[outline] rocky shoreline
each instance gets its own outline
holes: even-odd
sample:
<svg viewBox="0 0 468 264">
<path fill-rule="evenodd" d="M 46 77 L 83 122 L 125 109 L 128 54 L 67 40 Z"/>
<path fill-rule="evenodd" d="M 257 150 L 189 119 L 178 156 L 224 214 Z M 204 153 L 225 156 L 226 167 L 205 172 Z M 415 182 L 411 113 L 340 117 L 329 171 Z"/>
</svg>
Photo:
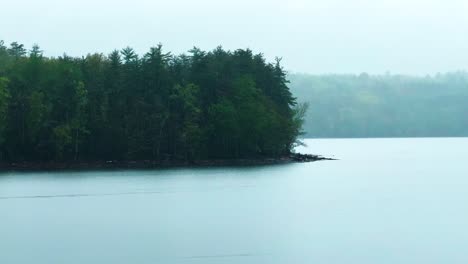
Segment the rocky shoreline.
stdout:
<svg viewBox="0 0 468 264">
<path fill-rule="evenodd" d="M 170 160 L 164 161 L 143 160 L 135 161 L 115 161 L 111 160 L 107 161 L 100 161 L 86 162 L 82 161 L 72 162 L 27 162 L 5 163 L 0 163 L 0 171 L 18 170 L 29 171 L 52 170 L 78 170 L 101 169 L 140 169 L 163 168 L 192 167 L 211 167 L 234 166 L 259 166 L 266 165 L 283 164 L 301 162 L 311 162 L 323 160 L 336 160 L 318 155 L 294 153 L 287 156 L 275 158 L 233 159 L 201 160 L 191 162 Z"/>
</svg>

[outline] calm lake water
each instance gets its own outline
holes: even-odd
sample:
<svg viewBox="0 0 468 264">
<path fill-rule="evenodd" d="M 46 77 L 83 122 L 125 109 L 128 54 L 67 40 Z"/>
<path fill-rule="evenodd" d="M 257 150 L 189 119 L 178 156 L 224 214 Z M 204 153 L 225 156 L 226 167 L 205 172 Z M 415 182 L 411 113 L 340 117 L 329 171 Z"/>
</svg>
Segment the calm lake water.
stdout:
<svg viewBox="0 0 468 264">
<path fill-rule="evenodd" d="M 23 173 L 9 172 L 0 174 L 0 264 L 30 263 L 39 264 L 64 263 L 70 264 L 97 263 L 127 264 L 180 263 L 316 263 L 326 264 L 468 263 L 468 138 L 427 139 L 343 139 L 307 140 L 308 146 L 300 151 L 332 156 L 341 160 L 310 163 L 241 168 L 215 168 L 37 173 Z"/>
</svg>

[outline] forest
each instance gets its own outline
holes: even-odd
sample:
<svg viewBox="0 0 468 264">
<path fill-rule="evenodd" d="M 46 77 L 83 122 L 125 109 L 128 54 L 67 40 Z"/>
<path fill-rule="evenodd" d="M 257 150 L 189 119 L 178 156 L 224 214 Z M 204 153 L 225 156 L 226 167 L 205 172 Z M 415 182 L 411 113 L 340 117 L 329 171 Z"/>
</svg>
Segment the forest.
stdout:
<svg viewBox="0 0 468 264">
<path fill-rule="evenodd" d="M 157 45 L 141 56 L 131 47 L 113 51 L 109 54 L 91 53 L 82 57 L 59 56 L 47 58 L 36 44 L 29 50 L 23 45 L 16 42 L 7 45 L 1 40 L 0 45 L 0 161 L 9 162 L 27 161 L 40 162 L 52 161 L 173 160 L 193 161 L 204 159 L 232 159 L 258 157 L 279 157 L 290 153 L 301 131 L 305 106 L 298 104 L 288 88 L 287 76 L 278 59 L 273 63 L 267 62 L 262 54 L 255 54 L 250 50 L 227 51 L 220 47 L 208 52 L 193 47 L 187 54 L 176 55 L 163 51 L 162 45 Z"/>
<path fill-rule="evenodd" d="M 365 73 L 358 75 L 324 75 L 292 74 L 288 76 L 292 93 L 297 97 L 299 102 L 309 102 L 310 108 L 306 115 L 304 127 L 307 137 L 328 138 L 371 137 L 451 137 L 468 136 L 468 72 L 453 72 L 428 76 L 412 76 L 387 74 L 381 75 L 370 75 Z"/>
</svg>

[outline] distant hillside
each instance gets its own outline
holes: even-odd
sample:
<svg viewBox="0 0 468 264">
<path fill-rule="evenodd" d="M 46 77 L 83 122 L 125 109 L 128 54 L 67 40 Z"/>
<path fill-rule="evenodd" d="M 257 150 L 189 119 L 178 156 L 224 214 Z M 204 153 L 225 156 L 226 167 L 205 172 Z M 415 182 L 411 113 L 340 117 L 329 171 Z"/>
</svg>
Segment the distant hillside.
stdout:
<svg viewBox="0 0 468 264">
<path fill-rule="evenodd" d="M 295 74 L 289 75 L 291 92 L 297 97 L 299 102 L 310 102 L 310 107 L 308 111 L 304 128 L 308 137 L 431 137 L 468 136 L 468 73 L 458 72 L 426 77 L 416 77 L 396 75 L 370 76 L 366 74 L 356 75 L 315 75 Z"/>
</svg>

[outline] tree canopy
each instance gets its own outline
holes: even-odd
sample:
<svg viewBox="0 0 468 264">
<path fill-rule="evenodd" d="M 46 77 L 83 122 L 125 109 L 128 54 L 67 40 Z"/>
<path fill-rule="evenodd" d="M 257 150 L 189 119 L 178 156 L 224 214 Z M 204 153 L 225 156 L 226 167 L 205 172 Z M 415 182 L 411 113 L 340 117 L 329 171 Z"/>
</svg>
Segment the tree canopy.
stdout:
<svg viewBox="0 0 468 264">
<path fill-rule="evenodd" d="M 398 75 L 370 75 L 366 74 L 354 75 L 319 75 L 293 74 L 289 75 L 291 90 L 298 101 L 310 103 L 310 109 L 306 116 L 304 128 L 308 137 L 322 137 L 326 138 L 335 137 L 439 137 L 468 136 L 468 73 L 462 72 L 447 73 L 421 77 Z"/>
<path fill-rule="evenodd" d="M 114 51 L 107 55 L 97 53 L 78 58 L 65 55 L 56 58 L 44 56 L 41 49 L 36 45 L 28 52 L 22 44 L 14 42 L 7 48 L 2 40 L 0 44 L 0 160 L 7 161 L 136 160 L 173 160 L 226 159 L 281 156 L 289 153 L 301 131 L 301 120 L 295 99 L 289 90 L 285 73 L 278 60 L 271 64 L 260 54 L 253 54 L 251 50 L 226 51 L 220 47 L 208 52 L 193 47 L 187 54 L 175 55 L 164 51 L 161 44 L 153 47 L 141 57 L 130 47 Z"/>
</svg>

